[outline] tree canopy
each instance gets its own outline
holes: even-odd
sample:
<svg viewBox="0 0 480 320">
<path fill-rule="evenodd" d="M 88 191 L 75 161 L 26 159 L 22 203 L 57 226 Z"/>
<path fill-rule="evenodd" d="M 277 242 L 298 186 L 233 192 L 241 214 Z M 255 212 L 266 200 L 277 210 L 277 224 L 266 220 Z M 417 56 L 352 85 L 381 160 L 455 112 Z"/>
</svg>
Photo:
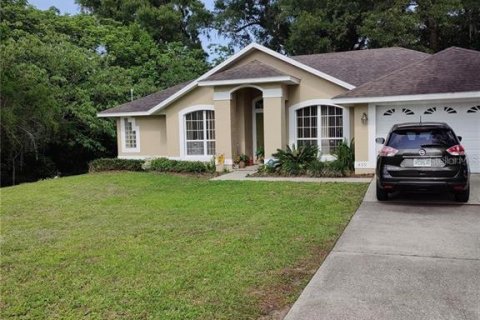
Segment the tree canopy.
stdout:
<svg viewBox="0 0 480 320">
<path fill-rule="evenodd" d="M 113 120 L 96 118 L 97 112 L 129 101 L 131 88 L 136 98 L 199 76 L 210 67 L 201 45 L 201 35 L 215 30 L 230 40 L 228 46 L 218 45 L 212 61 L 216 64 L 237 48 L 256 41 L 282 53 L 293 55 L 394 46 L 400 46 L 434 53 L 452 45 L 480 50 L 480 1 L 474 0 L 216 0 L 214 12 L 208 11 L 201 0 L 76 0 L 82 9 L 79 15 L 62 15 L 54 8 L 44 11 L 31 7 L 26 0 L 2 0 L 0 30 L 0 73 L 1 184 L 5 185 L 61 174 L 72 174 L 86 171 L 88 160 L 99 157 L 116 155 L 116 140 Z"/>
<path fill-rule="evenodd" d="M 114 156 L 116 152 L 114 121 L 97 118 L 96 113 L 129 100 L 131 88 L 135 97 L 140 97 L 155 91 L 193 78 L 204 72 L 208 67 L 203 50 L 187 47 L 181 40 L 159 44 L 148 31 L 136 22 L 128 24 L 90 14 L 61 15 L 55 10 L 41 11 L 30 6 L 24 1 L 3 1 L 1 10 L 2 20 L 0 25 L 1 35 L 1 147 L 2 185 L 28 180 L 32 180 L 57 174 L 71 174 L 85 171 L 87 162 L 94 158 L 102 156 Z"/>
<path fill-rule="evenodd" d="M 215 0 L 215 22 L 218 29 L 232 39 L 232 44 L 242 46 L 252 41 L 257 41 L 275 50 L 293 55 L 394 46 L 398 46 L 431 52 L 436 52 L 450 46 L 458 46 L 480 50 L 480 2 L 475 0 L 299 0 Z"/>
<path fill-rule="evenodd" d="M 200 48 L 199 33 L 210 26 L 212 17 L 210 12 L 206 10 L 204 4 L 199 0 L 89 0 L 75 0 L 85 10 L 94 14 L 99 17 L 112 19 L 127 24 L 135 22 L 146 30 L 157 43 L 168 43 L 174 41 L 178 41 L 190 47 Z"/>
</svg>

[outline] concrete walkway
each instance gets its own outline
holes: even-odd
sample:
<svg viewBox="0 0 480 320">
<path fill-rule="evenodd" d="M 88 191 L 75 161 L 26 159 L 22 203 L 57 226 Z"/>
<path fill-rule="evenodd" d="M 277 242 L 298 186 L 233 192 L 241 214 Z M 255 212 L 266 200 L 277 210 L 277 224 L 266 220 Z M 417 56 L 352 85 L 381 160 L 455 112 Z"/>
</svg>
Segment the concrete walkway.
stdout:
<svg viewBox="0 0 480 320">
<path fill-rule="evenodd" d="M 476 204 L 480 190 L 480 175 L 472 175 L 472 203 L 462 205 L 450 202 L 441 195 L 435 200 L 419 197 L 398 196 L 393 202 L 378 203 L 369 192 L 334 248 L 286 316 L 285 320 L 339 319 L 346 320 L 377 319 L 422 320 L 465 319 L 480 320 L 480 206 Z"/>
<path fill-rule="evenodd" d="M 347 177 L 335 178 L 322 178 L 300 177 L 249 177 L 247 176 L 253 174 L 257 171 L 257 167 L 248 167 L 244 169 L 239 169 L 226 174 L 221 175 L 210 180 L 217 181 L 224 181 L 228 180 L 243 181 L 277 181 L 300 182 L 312 182 L 316 183 L 329 182 L 339 182 L 362 183 L 367 183 L 371 182 L 372 178 L 351 178 Z"/>
</svg>

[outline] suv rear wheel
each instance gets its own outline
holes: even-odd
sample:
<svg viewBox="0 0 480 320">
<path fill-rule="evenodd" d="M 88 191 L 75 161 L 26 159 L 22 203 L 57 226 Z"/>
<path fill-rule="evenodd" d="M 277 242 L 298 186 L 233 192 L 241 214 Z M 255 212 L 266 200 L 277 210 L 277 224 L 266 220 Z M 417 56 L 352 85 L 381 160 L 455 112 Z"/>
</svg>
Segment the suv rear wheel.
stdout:
<svg viewBox="0 0 480 320">
<path fill-rule="evenodd" d="M 388 199 L 388 192 L 387 192 L 379 187 L 378 182 L 377 181 L 376 188 L 376 196 L 378 201 L 387 201 Z"/>
<path fill-rule="evenodd" d="M 469 198 L 470 190 L 469 186 L 467 189 L 461 192 L 457 193 L 455 193 L 455 200 L 458 202 L 468 202 Z"/>
</svg>

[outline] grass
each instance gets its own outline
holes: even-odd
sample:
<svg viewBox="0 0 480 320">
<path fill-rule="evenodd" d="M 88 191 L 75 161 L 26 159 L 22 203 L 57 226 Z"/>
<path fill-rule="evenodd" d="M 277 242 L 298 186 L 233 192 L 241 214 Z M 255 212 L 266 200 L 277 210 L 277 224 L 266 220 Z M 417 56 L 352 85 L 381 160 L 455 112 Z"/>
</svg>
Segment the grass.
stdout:
<svg viewBox="0 0 480 320">
<path fill-rule="evenodd" d="M 367 186 L 363 184 L 310 184 L 271 182 L 212 182 L 205 178 L 143 173 L 102 173 L 50 180 L 1 189 L 2 254 L 1 261 L 1 318 L 43 319 L 255 319 L 263 316 L 271 317 L 294 301 L 335 242 L 361 201 Z"/>
</svg>

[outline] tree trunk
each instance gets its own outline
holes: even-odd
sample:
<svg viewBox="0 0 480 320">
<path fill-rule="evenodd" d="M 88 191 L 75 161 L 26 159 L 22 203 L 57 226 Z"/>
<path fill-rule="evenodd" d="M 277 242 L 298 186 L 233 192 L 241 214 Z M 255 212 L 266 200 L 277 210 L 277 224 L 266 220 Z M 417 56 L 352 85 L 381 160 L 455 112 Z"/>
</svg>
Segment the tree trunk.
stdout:
<svg viewBox="0 0 480 320">
<path fill-rule="evenodd" d="M 431 50 L 435 53 L 438 51 L 438 29 L 436 21 L 432 18 L 430 17 L 428 18 L 429 30 L 429 45 Z"/>
<path fill-rule="evenodd" d="M 12 185 L 15 185 L 16 168 L 15 167 L 15 157 L 13 157 L 12 160 Z"/>
</svg>

